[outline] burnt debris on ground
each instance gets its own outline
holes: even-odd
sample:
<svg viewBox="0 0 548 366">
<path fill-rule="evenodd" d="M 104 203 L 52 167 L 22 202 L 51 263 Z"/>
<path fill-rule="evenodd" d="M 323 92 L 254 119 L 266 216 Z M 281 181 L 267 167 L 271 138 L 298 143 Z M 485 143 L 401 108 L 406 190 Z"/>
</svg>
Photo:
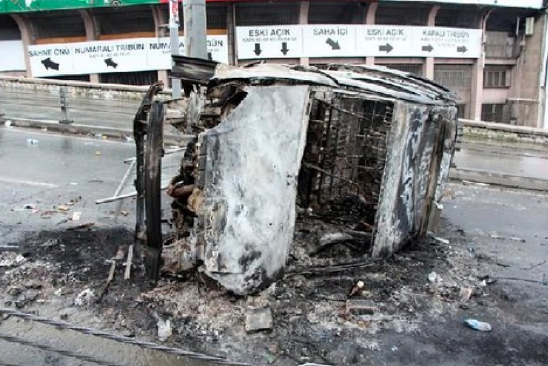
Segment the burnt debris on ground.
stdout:
<svg viewBox="0 0 548 366">
<path fill-rule="evenodd" d="M 306 245 L 313 246 L 318 242 L 313 230 L 298 228 L 286 276 L 256 296 L 236 296 L 205 276 L 194 272 L 192 280 L 163 277 L 155 288 L 147 288 L 141 255 L 135 255 L 131 280 L 123 281 L 123 265 L 117 266 L 114 278 L 106 292 L 105 285 L 111 264 L 107 260 L 121 256 L 133 241 L 132 233 L 124 229 L 89 228 L 81 231 L 43 232 L 27 238 L 21 245 L 21 253 L 6 252 L 0 253 L 0 284 L 6 291 L 1 294 L 3 306 L 42 313 L 70 321 L 90 321 L 82 318 L 84 312 L 101 321 L 96 325 L 125 335 L 156 340 L 160 337 L 168 344 L 255 364 L 294 365 L 306 362 L 333 364 L 361 364 L 373 358 L 377 349 L 388 347 L 380 336 L 386 333 L 419 335 L 430 322 L 444 322 L 446 317 L 468 312 L 480 312 L 505 299 L 494 295 L 497 284 L 485 280 L 481 267 L 485 259 L 467 250 L 465 234 L 445 222 L 440 234 L 449 240 L 450 245 L 431 238 L 415 240 L 402 251 L 386 259 L 352 264 L 337 271 L 324 271 L 352 255 L 352 249 L 339 245 L 314 256 L 302 256 Z M 261 317 L 257 328 L 246 326 L 247 319 L 257 314 Z M 306 258 L 306 265 L 302 265 L 296 258 Z M 351 351 L 341 348 L 344 343 Z"/>
</svg>

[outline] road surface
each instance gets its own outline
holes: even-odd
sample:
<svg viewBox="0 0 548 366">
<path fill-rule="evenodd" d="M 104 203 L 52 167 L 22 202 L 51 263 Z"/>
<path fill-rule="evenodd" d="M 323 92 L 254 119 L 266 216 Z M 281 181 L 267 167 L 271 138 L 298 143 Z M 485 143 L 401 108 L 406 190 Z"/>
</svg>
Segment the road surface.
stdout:
<svg viewBox="0 0 548 366">
<path fill-rule="evenodd" d="M 463 143 L 461 151 L 456 152 L 454 161 L 458 169 L 468 169 L 483 172 L 488 172 L 525 178 L 539 179 L 548 181 L 548 147 L 540 145 L 522 144 L 507 144 L 483 143 L 479 141 Z"/>
<path fill-rule="evenodd" d="M 56 213 L 52 216 L 43 214 L 48 211 L 58 211 L 54 208 L 74 201 L 71 211 L 77 211 L 82 213 L 79 223 L 96 222 L 113 222 L 123 224 L 129 224 L 134 220 L 130 217 L 115 216 L 113 211 L 117 208 L 116 204 L 96 205 L 94 200 L 111 196 L 127 170 L 123 160 L 134 156 L 134 144 L 114 142 L 93 139 L 54 135 L 11 128 L 0 128 L 0 205 L 0 235 L 5 243 L 16 242 L 25 232 L 55 227 L 60 228 L 67 226 L 68 214 Z"/>
</svg>

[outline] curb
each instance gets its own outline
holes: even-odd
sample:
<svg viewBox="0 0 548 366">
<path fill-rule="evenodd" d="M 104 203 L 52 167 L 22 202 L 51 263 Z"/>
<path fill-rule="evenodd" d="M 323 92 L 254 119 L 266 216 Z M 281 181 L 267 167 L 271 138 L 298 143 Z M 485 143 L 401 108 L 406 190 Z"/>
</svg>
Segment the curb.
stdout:
<svg viewBox="0 0 548 366">
<path fill-rule="evenodd" d="M 72 124 L 64 124 L 51 120 L 36 120 L 17 118 L 5 118 L 0 120 L 0 125 L 6 125 L 9 121 L 9 126 L 32 129 L 47 129 L 48 132 L 55 132 L 64 134 L 85 135 L 100 135 L 105 136 L 111 140 L 128 141 L 129 139 L 133 140 L 133 131 L 129 129 L 125 129 L 110 127 L 90 125 Z M 182 134 L 180 135 L 168 133 L 164 135 L 164 142 L 165 142 L 171 145 L 183 145 L 189 136 Z"/>
<path fill-rule="evenodd" d="M 548 180 L 535 178 L 511 175 L 507 174 L 470 169 L 452 168 L 449 173 L 449 179 L 452 181 L 467 181 L 487 184 L 511 188 L 527 189 L 541 191 L 548 191 Z"/>
</svg>

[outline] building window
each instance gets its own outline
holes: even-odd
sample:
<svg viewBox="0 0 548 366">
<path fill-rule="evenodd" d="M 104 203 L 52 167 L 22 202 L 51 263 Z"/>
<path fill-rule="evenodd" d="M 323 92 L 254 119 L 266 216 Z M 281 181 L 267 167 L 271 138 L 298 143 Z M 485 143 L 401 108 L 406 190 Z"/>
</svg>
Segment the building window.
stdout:
<svg viewBox="0 0 548 366">
<path fill-rule="evenodd" d="M 113 84 L 134 85 L 150 85 L 158 80 L 158 75 L 157 71 L 144 71 L 142 72 L 136 72 L 114 73 L 104 73 L 100 75 L 100 82 L 103 83 Z"/>
<path fill-rule="evenodd" d="M 482 106 L 482 110 L 481 117 L 482 121 L 495 122 L 503 122 L 504 112 L 504 108 L 505 104 L 483 104 Z"/>
<path fill-rule="evenodd" d="M 470 65 L 443 65 L 435 65 L 434 74 L 434 80 L 438 83 L 442 85 L 451 90 L 460 89 L 460 90 L 464 89 L 469 90 L 471 86 L 471 73 L 472 69 Z"/>
<path fill-rule="evenodd" d="M 506 88 L 507 86 L 506 77 L 507 71 L 506 69 L 490 68 L 486 68 L 484 72 L 484 77 L 483 84 L 484 88 Z"/>
<path fill-rule="evenodd" d="M 508 32 L 492 31 L 487 31 L 486 33 L 485 54 L 486 58 L 499 58 L 508 59 L 513 57 L 515 42 L 515 38 L 510 36 L 509 36 Z"/>
<path fill-rule="evenodd" d="M 388 68 L 397 70 L 410 73 L 419 76 L 423 75 L 422 74 L 422 64 L 387 64 L 381 66 L 385 66 Z"/>
</svg>

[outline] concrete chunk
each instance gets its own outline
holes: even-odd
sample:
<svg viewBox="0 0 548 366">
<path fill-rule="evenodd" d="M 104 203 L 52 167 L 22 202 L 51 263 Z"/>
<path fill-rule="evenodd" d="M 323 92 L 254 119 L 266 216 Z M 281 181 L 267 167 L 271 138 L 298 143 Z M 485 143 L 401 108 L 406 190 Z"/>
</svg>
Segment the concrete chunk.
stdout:
<svg viewBox="0 0 548 366">
<path fill-rule="evenodd" d="M 271 310 L 269 306 L 261 308 L 253 308 L 249 310 L 246 316 L 245 327 L 246 332 L 250 333 L 263 330 L 269 330 L 273 329 L 273 320 Z"/>
</svg>

